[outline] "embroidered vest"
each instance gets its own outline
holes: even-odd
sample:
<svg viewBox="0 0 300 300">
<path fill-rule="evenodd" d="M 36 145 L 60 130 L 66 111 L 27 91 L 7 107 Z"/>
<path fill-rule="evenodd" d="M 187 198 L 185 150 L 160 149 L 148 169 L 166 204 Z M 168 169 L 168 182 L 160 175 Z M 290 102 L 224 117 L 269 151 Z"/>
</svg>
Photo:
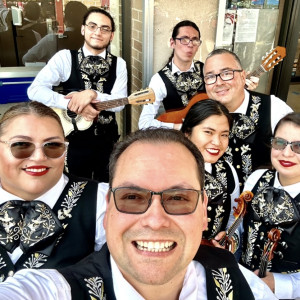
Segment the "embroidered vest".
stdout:
<svg viewBox="0 0 300 300">
<path fill-rule="evenodd" d="M 214 238 L 218 232 L 225 230 L 229 217 L 231 209 L 231 194 L 234 189 L 234 178 L 230 166 L 224 160 L 219 160 L 218 162 L 212 165 L 212 174 L 205 172 L 205 186 L 204 188 L 207 194 L 208 198 L 208 205 L 207 209 L 208 219 L 208 228 L 203 233 L 203 238 L 208 239 Z"/>
<path fill-rule="evenodd" d="M 0 246 L 0 281 L 2 281 L 7 277 L 8 273 L 11 274 L 21 269 L 28 268 L 40 269 L 41 268 L 53 268 L 62 267 L 74 264 L 94 251 L 95 240 L 96 218 L 97 195 L 98 183 L 90 180 L 69 176 L 69 181 L 53 209 L 53 211 L 58 217 L 65 230 L 59 238 L 57 243 L 49 254 L 49 248 L 38 252 L 30 252 L 23 253 L 14 266 L 5 249 Z"/>
<path fill-rule="evenodd" d="M 200 262 L 204 266 L 206 273 L 207 294 L 208 300 L 223 299 L 233 299 L 254 300 L 252 292 L 248 284 L 240 271 L 233 255 L 228 251 L 203 245 L 199 249 L 197 254 L 195 260 Z M 58 270 L 65 278 L 68 282 L 71 288 L 72 300 L 88 300 L 92 299 L 97 300 L 116 300 L 114 292 L 110 262 L 110 256 L 106 243 L 99 252 L 94 252 L 77 265 Z"/>
<path fill-rule="evenodd" d="M 273 228 L 279 229 L 281 233 L 280 240 L 273 258 L 268 264 L 267 270 L 274 272 L 300 272 L 300 258 L 299 254 L 300 248 L 300 227 L 299 223 L 300 215 L 300 193 L 294 199 L 290 197 L 288 193 L 284 192 L 280 202 L 271 199 L 269 204 L 266 194 L 268 187 L 273 187 L 276 172 L 268 170 L 264 173 L 258 181 L 253 189 L 254 197 L 248 207 L 248 211 L 244 219 L 244 241 L 241 259 L 241 263 L 250 270 L 254 270 L 259 268 L 264 246 L 268 241 L 268 232 Z"/>
<path fill-rule="evenodd" d="M 165 110 L 177 109 L 185 107 L 193 96 L 199 92 L 205 91 L 205 87 L 203 77 L 203 63 L 199 61 L 194 62 L 195 72 L 184 72 L 179 75 L 172 74 L 171 69 L 171 63 L 168 63 L 163 69 L 158 72 L 162 79 L 165 84 L 167 92 L 167 97 L 163 101 L 163 103 Z"/>
<path fill-rule="evenodd" d="M 94 89 L 102 93 L 110 94 L 116 79 L 117 57 L 108 52 L 107 52 L 105 61 L 107 62 L 104 69 L 107 71 L 94 81 L 92 76 L 90 76 L 81 71 L 80 70 L 80 66 L 84 59 L 82 48 L 78 50 L 70 50 L 71 53 L 72 63 L 71 73 L 69 78 L 66 82 L 62 82 L 61 85 L 63 89 L 63 93 L 66 94 L 70 93 L 72 91 L 84 90 L 89 89 Z M 117 124 L 115 120 L 115 113 L 113 112 L 102 110 L 99 115 L 97 123 L 97 128 L 100 125 L 113 125 L 114 128 L 104 129 L 104 131 L 108 132 L 112 132 L 118 136 L 117 129 Z M 90 131 L 93 135 L 95 130 L 94 126 L 93 126 L 88 129 L 82 132 L 86 132 Z M 99 136 L 102 132 L 95 134 Z M 101 131 L 101 127 L 97 130 Z"/>
<path fill-rule="evenodd" d="M 270 96 L 258 93 L 250 92 L 249 104 L 247 110 L 246 115 L 240 114 L 232 114 L 234 119 L 233 126 L 229 138 L 229 145 L 223 157 L 235 167 L 239 178 L 241 190 L 243 189 L 244 182 L 245 182 L 250 174 L 259 167 L 265 167 L 270 165 L 270 139 L 272 135 L 271 122 L 271 103 Z"/>
</svg>

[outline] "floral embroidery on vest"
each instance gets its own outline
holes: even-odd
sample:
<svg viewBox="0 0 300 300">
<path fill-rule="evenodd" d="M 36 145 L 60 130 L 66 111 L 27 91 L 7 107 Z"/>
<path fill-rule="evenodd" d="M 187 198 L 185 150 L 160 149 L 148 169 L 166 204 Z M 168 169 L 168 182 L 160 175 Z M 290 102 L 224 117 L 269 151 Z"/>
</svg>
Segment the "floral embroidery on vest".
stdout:
<svg viewBox="0 0 300 300">
<path fill-rule="evenodd" d="M 91 65 L 91 63 L 88 63 L 84 65 L 85 69 L 89 70 L 93 70 L 93 75 L 95 72 L 95 67 L 97 67 L 98 72 L 100 76 L 101 77 L 97 78 L 97 82 L 91 82 L 91 78 L 89 76 L 89 72 L 81 72 L 81 75 L 84 83 L 85 89 L 85 90 L 90 89 L 96 88 L 100 93 L 103 93 L 103 85 L 106 80 L 109 70 L 112 64 L 112 56 L 108 51 L 106 57 L 106 58 L 99 57 L 100 60 L 101 58 L 101 63 L 96 65 Z M 82 49 L 78 49 L 78 62 L 80 67 L 82 63 L 85 63 L 84 58 L 85 60 L 84 55 Z M 93 85 L 97 85 L 94 88 Z"/>
<path fill-rule="evenodd" d="M 221 268 L 216 270 L 212 270 L 212 274 L 216 286 L 216 290 L 218 295 L 216 299 L 219 300 L 232 300 L 233 298 L 233 290 L 232 281 L 230 277 L 230 275 L 227 271 L 227 268 Z"/>
<path fill-rule="evenodd" d="M 234 118 L 233 126 L 230 134 L 229 139 L 233 141 L 233 143 L 230 142 L 228 147 L 224 156 L 228 162 L 230 162 L 236 169 L 238 173 L 243 174 L 243 182 L 245 182 L 249 175 L 253 172 L 252 167 L 252 150 L 249 144 L 245 143 L 240 145 L 237 141 L 238 139 L 242 141 L 248 137 L 256 131 L 259 119 L 259 108 L 261 104 L 261 97 L 252 95 L 249 100 L 250 107 L 250 111 L 249 116 L 241 114 L 237 114 L 233 114 L 233 116 L 238 115 L 237 118 Z M 232 153 L 237 153 L 237 151 L 240 151 L 240 157 L 236 159 L 237 161 L 236 163 L 233 158 L 234 154 Z M 237 167 L 238 164 L 241 167 Z M 240 174 L 239 175 L 240 179 L 241 178 Z M 237 148 L 240 147 L 240 149 Z"/>
<path fill-rule="evenodd" d="M 72 218 L 72 214 L 71 213 L 73 208 L 77 205 L 77 201 L 78 201 L 85 187 L 88 182 L 87 181 L 83 181 L 81 182 L 73 182 L 70 187 L 64 199 L 61 204 L 61 209 L 58 210 L 58 219 L 62 221 L 63 219 L 67 222 L 61 224 L 64 228 L 66 228 L 68 224 L 66 218 Z M 23 264 L 23 267 L 28 268 L 39 268 L 47 262 L 47 260 L 48 256 L 37 252 L 32 254 L 31 255 Z M 62 238 L 63 236 L 63 232 L 59 237 L 56 246 Z"/>
<path fill-rule="evenodd" d="M 210 239 L 214 237 L 220 230 L 224 217 L 225 210 L 224 208 L 224 204 L 227 198 L 227 192 L 224 183 L 225 183 L 224 176 L 226 177 L 226 172 L 221 172 L 216 176 L 221 179 L 220 181 L 207 172 L 205 172 L 205 186 L 204 188 L 207 194 L 209 200 L 208 205 L 208 228 L 204 235 L 206 239 Z M 220 169 L 220 165 L 218 168 Z M 213 223 L 210 222 L 213 221 Z M 227 182 L 226 185 L 227 187 Z"/>
<path fill-rule="evenodd" d="M 181 99 L 183 106 L 187 106 L 189 102 L 189 99 L 196 94 L 198 90 L 203 83 L 203 80 L 201 75 L 201 71 L 200 64 L 198 63 L 194 63 L 195 72 L 182 72 L 182 73 L 178 75 L 172 74 L 170 67 L 170 64 L 167 64 L 161 71 L 165 74 L 177 91 Z"/>
<path fill-rule="evenodd" d="M 106 296 L 104 293 L 104 283 L 101 277 L 91 277 L 83 280 L 86 282 L 86 286 L 88 289 L 88 291 L 91 296 L 90 295 L 91 300 L 106 300 Z"/>
</svg>

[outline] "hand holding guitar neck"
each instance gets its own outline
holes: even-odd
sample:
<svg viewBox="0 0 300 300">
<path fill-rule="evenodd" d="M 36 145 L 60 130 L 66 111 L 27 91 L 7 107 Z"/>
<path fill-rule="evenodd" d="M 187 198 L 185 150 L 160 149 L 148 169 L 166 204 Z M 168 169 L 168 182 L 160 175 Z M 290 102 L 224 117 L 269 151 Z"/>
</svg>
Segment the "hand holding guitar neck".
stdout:
<svg viewBox="0 0 300 300">
<path fill-rule="evenodd" d="M 112 108 L 117 107 L 128 104 L 135 105 L 140 105 L 152 103 L 155 101 L 155 96 L 154 92 L 151 88 L 147 88 L 133 93 L 128 97 L 105 101 L 97 101 L 96 103 L 92 102 L 91 104 L 97 111 L 106 110 Z M 86 130 L 92 125 L 93 121 L 89 121 L 85 119 L 82 115 L 75 113 L 69 110 L 65 110 L 57 108 L 53 108 L 58 115 L 61 119 L 64 130 L 66 136 L 70 134 L 74 130 Z"/>
</svg>

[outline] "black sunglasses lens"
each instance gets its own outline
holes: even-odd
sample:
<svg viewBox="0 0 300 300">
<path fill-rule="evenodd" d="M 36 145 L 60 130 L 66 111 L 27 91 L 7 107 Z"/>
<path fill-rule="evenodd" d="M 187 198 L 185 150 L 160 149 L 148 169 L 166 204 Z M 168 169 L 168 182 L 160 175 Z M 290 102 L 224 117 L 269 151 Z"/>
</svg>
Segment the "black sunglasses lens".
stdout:
<svg viewBox="0 0 300 300">
<path fill-rule="evenodd" d="M 19 159 L 23 159 L 27 158 L 31 156 L 35 149 L 35 145 L 33 143 L 29 142 L 15 142 L 11 144 L 11 152 L 14 157 Z"/>
<path fill-rule="evenodd" d="M 62 157 L 66 150 L 66 146 L 64 143 L 56 142 L 50 142 L 45 144 L 44 143 L 43 150 L 45 155 L 49 158 L 57 158 Z"/>
</svg>

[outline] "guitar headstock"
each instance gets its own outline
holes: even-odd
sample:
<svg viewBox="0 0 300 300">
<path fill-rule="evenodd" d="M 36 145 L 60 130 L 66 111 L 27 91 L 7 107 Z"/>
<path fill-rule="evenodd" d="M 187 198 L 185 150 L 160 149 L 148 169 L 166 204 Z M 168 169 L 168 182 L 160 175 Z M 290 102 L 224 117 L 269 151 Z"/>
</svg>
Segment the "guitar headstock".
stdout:
<svg viewBox="0 0 300 300">
<path fill-rule="evenodd" d="M 153 103 L 155 100 L 155 95 L 154 91 L 150 88 L 148 88 L 132 93 L 128 98 L 128 103 L 132 105 L 137 105 Z"/>
<path fill-rule="evenodd" d="M 286 48 L 284 47 L 278 46 L 272 50 L 267 55 L 262 61 L 261 65 L 264 69 L 266 72 L 273 68 L 275 66 L 281 61 L 283 60 L 283 59 L 286 55 Z"/>
</svg>

